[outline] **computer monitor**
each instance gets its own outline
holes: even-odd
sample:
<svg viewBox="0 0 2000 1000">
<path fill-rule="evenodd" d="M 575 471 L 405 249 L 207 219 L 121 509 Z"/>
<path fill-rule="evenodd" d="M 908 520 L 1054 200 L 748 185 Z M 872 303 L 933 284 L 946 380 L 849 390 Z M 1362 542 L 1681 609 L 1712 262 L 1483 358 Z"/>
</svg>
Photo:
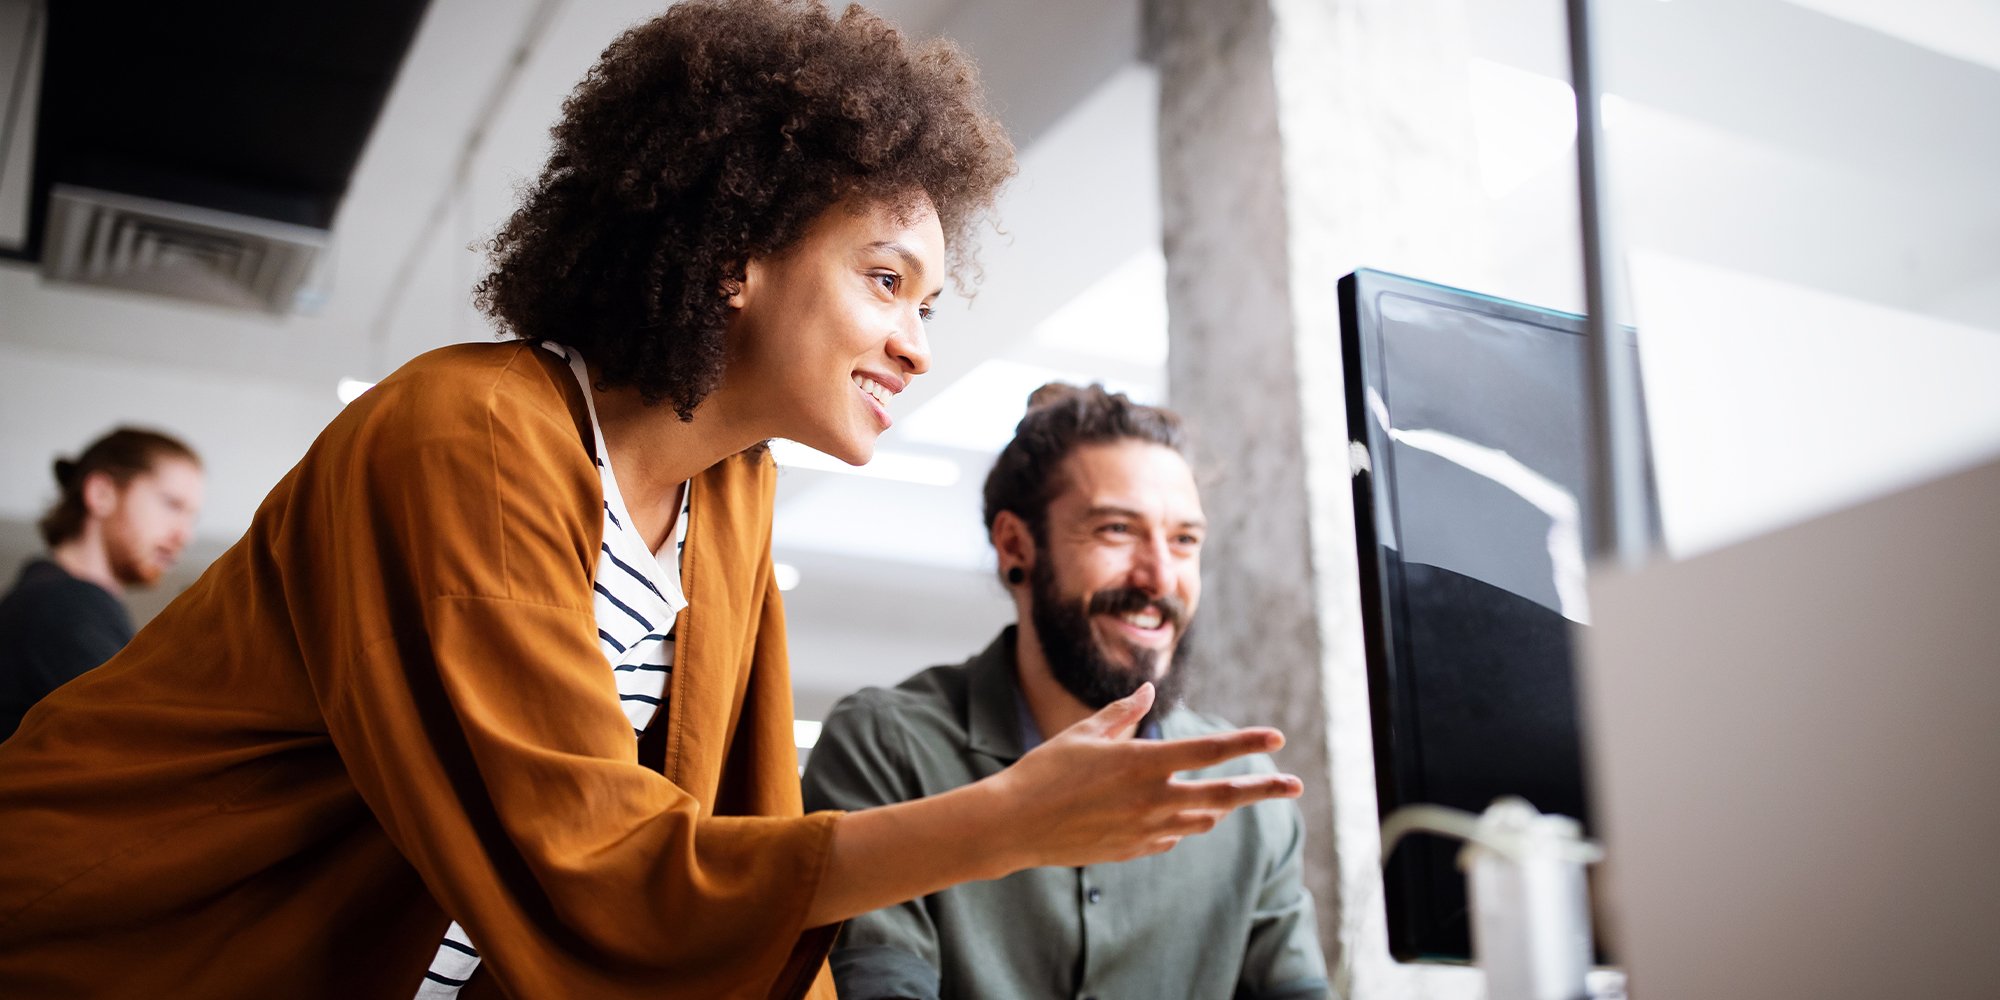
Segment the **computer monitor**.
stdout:
<svg viewBox="0 0 2000 1000">
<path fill-rule="evenodd" d="M 1587 496 L 1587 344 L 1584 318 L 1364 269 L 1340 279 L 1339 296 L 1378 796 L 1383 817 L 1406 804 L 1432 803 L 1478 812 L 1502 795 L 1521 795 L 1541 811 L 1574 816 L 1591 828 L 1573 666 L 1573 626 L 1589 622 L 1584 574 L 1590 526 Z M 1454 862 L 1458 844 L 1418 837 L 1399 848 L 1384 874 L 1391 952 L 1402 960 L 1468 960 L 1471 954 L 1464 879 Z"/>
</svg>

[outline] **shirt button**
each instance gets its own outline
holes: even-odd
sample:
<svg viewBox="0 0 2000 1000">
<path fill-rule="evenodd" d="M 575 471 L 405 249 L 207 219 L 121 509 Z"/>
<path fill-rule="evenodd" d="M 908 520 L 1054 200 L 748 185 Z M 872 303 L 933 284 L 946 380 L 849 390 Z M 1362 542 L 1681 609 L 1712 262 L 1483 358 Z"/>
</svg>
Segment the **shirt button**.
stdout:
<svg viewBox="0 0 2000 1000">
<path fill-rule="evenodd" d="M 1092 887 L 1086 892 L 1086 898 L 1088 903 L 1093 904 L 1099 903 L 1102 897 L 1102 893 L 1100 889 Z M 1085 1000 L 1095 1000 L 1095 998 L 1085 998 Z"/>
</svg>

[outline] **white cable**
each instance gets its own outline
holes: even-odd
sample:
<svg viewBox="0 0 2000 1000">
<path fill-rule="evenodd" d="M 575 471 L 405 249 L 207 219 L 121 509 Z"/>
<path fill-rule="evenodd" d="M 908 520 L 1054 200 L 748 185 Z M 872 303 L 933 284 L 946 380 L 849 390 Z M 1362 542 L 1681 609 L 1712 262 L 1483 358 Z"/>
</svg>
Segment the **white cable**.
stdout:
<svg viewBox="0 0 2000 1000">
<path fill-rule="evenodd" d="M 1382 863 L 1386 866 L 1390 853 L 1401 838 L 1412 832 L 1426 832 L 1450 836 L 1487 849 L 1518 862 L 1528 857 L 1530 851 L 1543 852 L 1552 851 L 1557 858 L 1570 863 L 1589 864 L 1601 861 L 1604 855 L 1600 844 L 1579 839 L 1554 843 L 1535 837 L 1516 823 L 1523 810 L 1529 815 L 1538 815 L 1526 801 L 1506 796 L 1495 803 L 1506 807 L 1477 815 L 1451 808 L 1427 804 L 1407 806 L 1397 810 L 1383 824 Z"/>
<path fill-rule="evenodd" d="M 1480 816 L 1462 810 L 1431 804 L 1416 804 L 1397 809 L 1382 823 L 1380 863 L 1385 868 L 1400 840 L 1413 833 L 1428 833 L 1452 837 L 1484 848 L 1518 862 L 1532 851 L 1553 852 L 1560 860 L 1584 865 L 1603 860 L 1601 846 L 1581 839 L 1552 845 L 1546 838 L 1536 838 L 1513 823 L 1524 811 L 1534 815 L 1531 805 L 1517 798 L 1504 798 Z M 1368 879 L 1354 906 L 1344 906 L 1340 940 L 1341 952 L 1333 974 L 1333 991 L 1336 997 L 1347 997 L 1351 993 L 1354 956 L 1373 910 L 1375 899 L 1382 889 L 1381 875 Z M 1468 863 L 1468 855 L 1462 851 L 1458 860 L 1462 869 Z"/>
<path fill-rule="evenodd" d="M 1481 842 L 1482 831 L 1479 817 L 1469 812 L 1431 804 L 1417 804 L 1400 808 L 1382 823 L 1381 864 L 1386 867 L 1394 848 L 1403 837 L 1414 832 L 1425 832 L 1449 836 L 1471 843 Z"/>
</svg>

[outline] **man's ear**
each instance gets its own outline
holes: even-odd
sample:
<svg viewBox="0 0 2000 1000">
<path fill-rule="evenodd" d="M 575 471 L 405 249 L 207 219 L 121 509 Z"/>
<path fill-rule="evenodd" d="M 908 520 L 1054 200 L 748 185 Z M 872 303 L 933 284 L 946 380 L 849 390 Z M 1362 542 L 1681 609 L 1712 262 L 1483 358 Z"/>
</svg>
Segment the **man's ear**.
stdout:
<svg viewBox="0 0 2000 1000">
<path fill-rule="evenodd" d="M 120 492 L 120 486 L 109 473 L 99 471 L 88 474 L 82 485 L 81 496 L 86 510 L 90 515 L 98 517 L 107 517 L 116 509 Z"/>
<path fill-rule="evenodd" d="M 996 515 L 990 538 L 999 559 L 1001 576 L 1006 579 L 1009 569 L 1018 568 L 1024 573 L 1031 573 L 1034 567 L 1036 548 L 1032 534 L 1025 521 L 1011 511 L 1002 510 Z"/>
</svg>

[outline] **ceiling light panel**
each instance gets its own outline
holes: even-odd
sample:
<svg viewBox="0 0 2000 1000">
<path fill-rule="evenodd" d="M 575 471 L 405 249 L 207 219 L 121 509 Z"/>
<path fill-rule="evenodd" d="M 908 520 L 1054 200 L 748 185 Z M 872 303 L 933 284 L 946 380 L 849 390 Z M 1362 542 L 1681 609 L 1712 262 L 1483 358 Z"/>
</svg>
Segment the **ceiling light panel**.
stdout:
<svg viewBox="0 0 2000 1000">
<path fill-rule="evenodd" d="M 899 427 L 903 441 L 995 454 L 1010 441 L 1032 391 L 1049 382 L 1060 381 L 1078 385 L 1102 382 L 1109 391 L 1124 393 L 1139 403 L 1157 404 L 1162 397 L 1161 386 L 1127 380 L 1103 379 L 1084 372 L 1054 368 L 1005 359 L 994 359 L 982 363 L 904 420 Z"/>
</svg>

